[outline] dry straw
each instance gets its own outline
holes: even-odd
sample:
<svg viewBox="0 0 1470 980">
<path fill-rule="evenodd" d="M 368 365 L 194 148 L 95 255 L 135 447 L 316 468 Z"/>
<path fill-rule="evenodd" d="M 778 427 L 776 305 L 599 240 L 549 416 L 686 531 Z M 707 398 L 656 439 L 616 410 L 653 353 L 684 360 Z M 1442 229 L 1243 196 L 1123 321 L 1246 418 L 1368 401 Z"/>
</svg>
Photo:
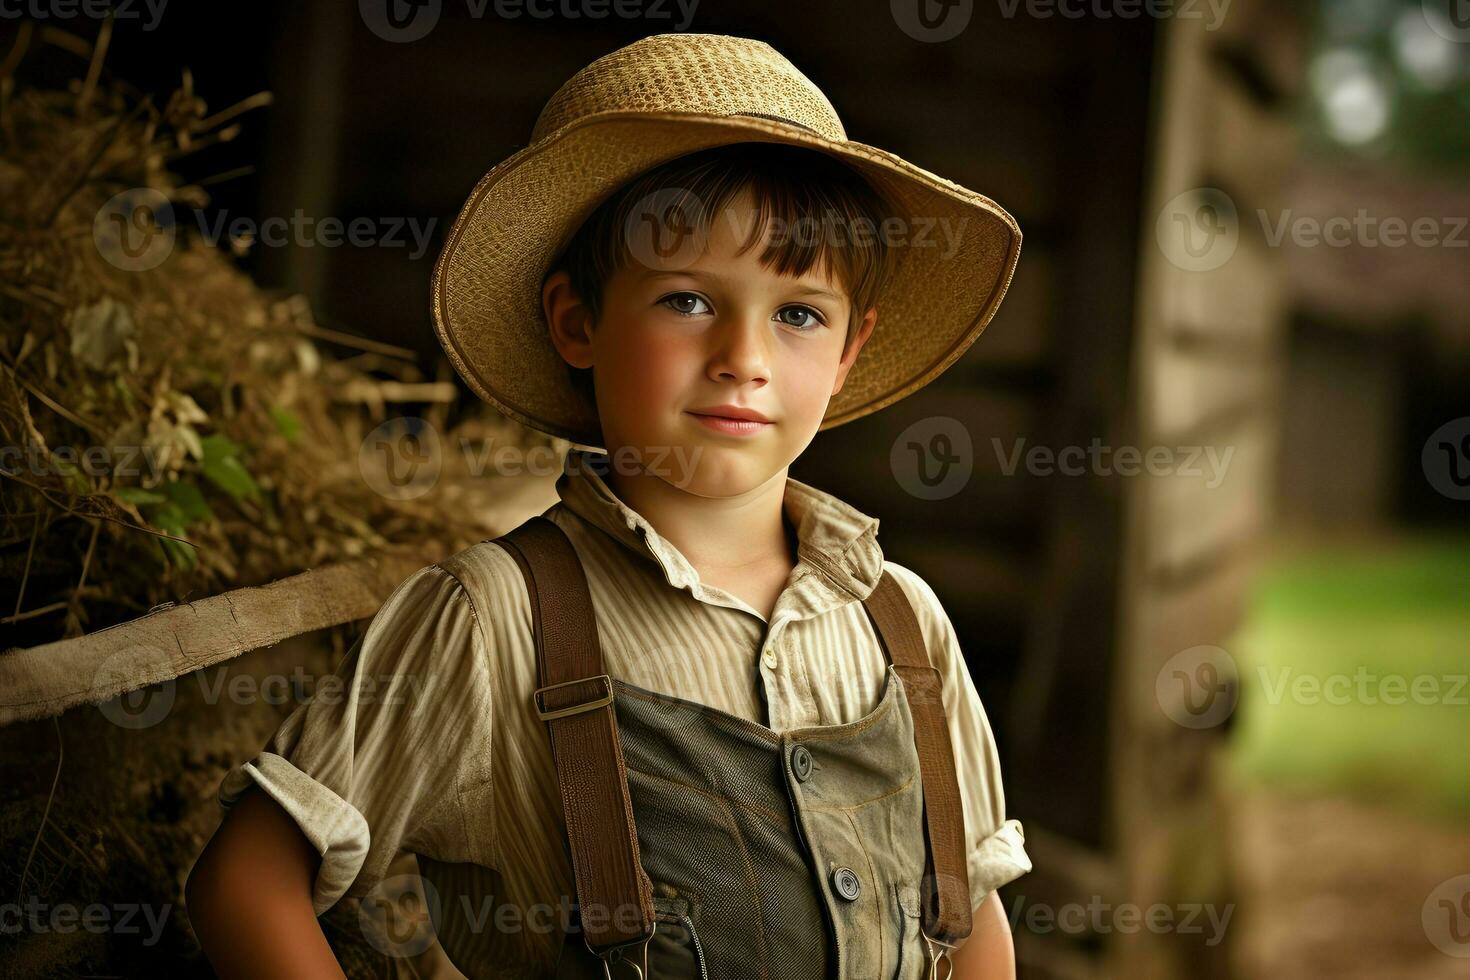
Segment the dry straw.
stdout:
<svg viewBox="0 0 1470 980">
<path fill-rule="evenodd" d="M 491 530 L 467 495 L 461 456 L 446 452 L 435 491 L 401 499 L 376 490 L 359 465 L 363 440 L 380 422 L 430 404 L 426 416 L 446 448 L 463 440 L 554 442 L 496 418 L 467 420 L 451 431 L 445 424 L 456 393 L 443 364 L 438 378 L 425 379 L 409 352 L 320 327 L 300 297 L 272 298 L 256 287 L 223 250 L 182 235 L 156 268 L 124 268 L 98 243 L 97 221 L 121 191 L 162 196 L 176 210 L 207 205 L 206 180 L 187 185 L 170 170 L 181 158 L 234 137 L 243 114 L 269 102 L 268 92 L 212 114 L 184 71 L 182 85 L 160 109 L 104 70 L 109 21 L 93 43 L 51 28 L 23 24 L 0 60 L 0 447 L 0 617 L 0 648 L 76 636 L 137 616 L 163 601 L 197 598 L 396 546 L 464 547 Z M 19 70 L 60 56 L 83 72 L 64 91 L 28 87 L 17 81 Z M 319 338 L 356 346 L 362 353 L 337 361 L 318 350 Z M 60 448 L 91 449 L 93 459 L 67 458 Z"/>
</svg>

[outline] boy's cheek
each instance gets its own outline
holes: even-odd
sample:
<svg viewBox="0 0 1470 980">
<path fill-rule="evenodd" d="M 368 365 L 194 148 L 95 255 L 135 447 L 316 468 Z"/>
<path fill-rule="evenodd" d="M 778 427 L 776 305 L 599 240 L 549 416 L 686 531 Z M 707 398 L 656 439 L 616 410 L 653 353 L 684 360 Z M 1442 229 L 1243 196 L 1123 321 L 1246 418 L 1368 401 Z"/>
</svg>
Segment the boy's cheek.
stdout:
<svg viewBox="0 0 1470 980">
<path fill-rule="evenodd" d="M 600 376 L 598 382 L 599 413 L 605 433 L 614 434 L 626 439 L 640 440 L 666 431 L 668 426 L 675 423 L 683 407 L 675 393 L 685 389 L 686 385 L 674 383 L 661 363 L 651 360 L 641 365 L 634 363 L 617 363 L 609 373 L 608 383 L 604 385 Z"/>
</svg>

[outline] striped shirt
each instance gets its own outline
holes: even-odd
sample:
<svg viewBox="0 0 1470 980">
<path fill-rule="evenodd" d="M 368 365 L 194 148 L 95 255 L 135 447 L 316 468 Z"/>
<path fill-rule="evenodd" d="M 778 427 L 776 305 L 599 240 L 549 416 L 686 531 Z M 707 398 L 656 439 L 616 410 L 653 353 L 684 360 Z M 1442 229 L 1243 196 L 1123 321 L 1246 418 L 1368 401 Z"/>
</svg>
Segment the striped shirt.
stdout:
<svg viewBox="0 0 1470 980">
<path fill-rule="evenodd" d="M 284 807 L 323 856 L 312 896 L 319 916 L 345 895 L 382 897 L 399 886 L 389 866 L 404 850 L 418 856 L 423 881 L 447 904 L 438 937 L 463 970 L 477 976 L 549 976 L 564 935 L 560 909 L 575 892 L 547 729 L 531 705 L 537 670 L 528 593 L 518 564 L 502 547 L 484 541 L 412 574 L 389 596 L 328 686 L 293 712 L 258 757 L 231 770 L 220 785 L 220 801 L 229 806 L 254 782 Z M 586 569 L 606 670 L 629 683 L 702 703 L 777 730 L 852 722 L 873 710 L 882 692 L 887 660 L 862 602 L 885 570 L 894 576 L 914 607 L 931 659 L 938 668 L 963 803 L 973 904 L 1031 869 L 1020 822 L 1007 818 L 993 734 L 946 613 L 929 585 L 911 570 L 884 559 L 876 539 L 879 522 L 829 494 L 789 477 L 783 506 L 799 541 L 796 565 L 767 620 L 744 600 L 702 581 L 693 565 L 642 517 L 616 497 L 598 471 L 608 457 L 573 448 L 555 487 L 560 499 L 545 515 L 565 531 Z"/>
</svg>

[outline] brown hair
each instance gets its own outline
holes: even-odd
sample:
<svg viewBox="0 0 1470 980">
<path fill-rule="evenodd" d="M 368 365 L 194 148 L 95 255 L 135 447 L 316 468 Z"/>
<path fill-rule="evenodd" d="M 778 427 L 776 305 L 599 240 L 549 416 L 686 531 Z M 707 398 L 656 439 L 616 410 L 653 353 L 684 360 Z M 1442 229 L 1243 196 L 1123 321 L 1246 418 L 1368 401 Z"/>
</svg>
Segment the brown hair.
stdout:
<svg viewBox="0 0 1470 980">
<path fill-rule="evenodd" d="M 835 241 L 823 234 L 806 241 L 801 234 L 774 236 L 760 257 L 762 265 L 780 275 L 801 276 L 822 262 L 846 288 L 852 304 L 844 346 L 851 341 L 855 327 L 875 301 L 892 270 L 893 254 L 878 231 L 895 210 L 884 195 L 853 168 L 826 154 L 790 144 L 748 142 L 720 146 L 681 156 L 634 178 L 591 212 L 549 270 L 567 270 L 572 290 L 588 308 L 595 324 L 601 317 L 604 283 L 631 258 L 624 229 L 632 211 L 653 194 L 668 195 L 668 204 L 691 204 L 687 219 L 703 231 L 745 188 L 751 190 L 757 213 L 750 235 L 740 248 L 741 254 L 764 239 L 773 218 L 781 228 L 800 228 L 811 222 L 835 221 L 844 232 Z M 568 366 L 574 387 L 593 404 L 591 370 Z M 867 234 L 852 235 L 854 228 L 867 228 Z"/>
</svg>

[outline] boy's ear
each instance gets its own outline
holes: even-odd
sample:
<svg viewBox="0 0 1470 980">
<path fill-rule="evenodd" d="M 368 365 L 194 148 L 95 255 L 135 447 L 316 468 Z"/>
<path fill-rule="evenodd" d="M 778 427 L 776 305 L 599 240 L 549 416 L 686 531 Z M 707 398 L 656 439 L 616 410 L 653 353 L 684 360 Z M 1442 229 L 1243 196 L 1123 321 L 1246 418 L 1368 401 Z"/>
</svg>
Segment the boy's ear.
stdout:
<svg viewBox="0 0 1470 980">
<path fill-rule="evenodd" d="M 877 309 L 875 307 L 868 310 L 863 320 L 848 343 L 839 365 L 832 393 L 835 396 L 841 389 L 849 372 L 856 361 L 859 352 L 872 333 L 877 321 Z"/>
<path fill-rule="evenodd" d="M 574 368 L 589 368 L 593 366 L 591 343 L 592 318 L 589 309 L 572 290 L 570 276 L 565 270 L 557 270 L 548 275 L 543 284 L 542 297 L 543 310 L 552 342 L 565 361 Z"/>
</svg>

